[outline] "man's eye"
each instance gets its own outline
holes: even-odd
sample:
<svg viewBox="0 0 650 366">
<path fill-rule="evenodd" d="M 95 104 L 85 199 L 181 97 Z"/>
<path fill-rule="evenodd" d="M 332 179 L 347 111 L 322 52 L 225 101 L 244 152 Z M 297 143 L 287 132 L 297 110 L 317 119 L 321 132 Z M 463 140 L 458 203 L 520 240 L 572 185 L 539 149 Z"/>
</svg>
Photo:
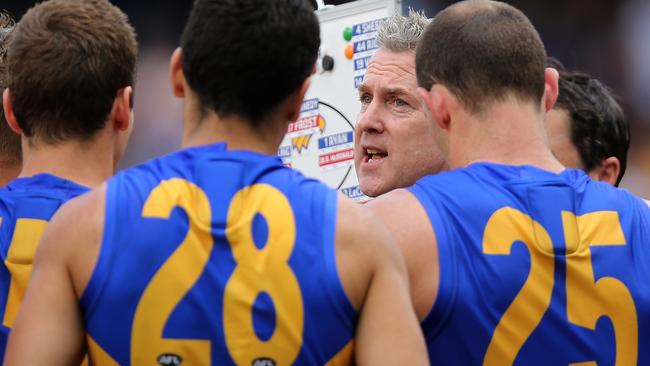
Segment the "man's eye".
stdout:
<svg viewBox="0 0 650 366">
<path fill-rule="evenodd" d="M 372 97 L 369 95 L 365 94 L 361 96 L 360 97 L 360 102 L 363 104 L 370 104 L 372 100 Z"/>
<path fill-rule="evenodd" d="M 398 98 L 395 98 L 393 101 L 394 106 L 397 107 L 402 107 L 409 106 L 409 104 L 403 100 Z"/>
</svg>

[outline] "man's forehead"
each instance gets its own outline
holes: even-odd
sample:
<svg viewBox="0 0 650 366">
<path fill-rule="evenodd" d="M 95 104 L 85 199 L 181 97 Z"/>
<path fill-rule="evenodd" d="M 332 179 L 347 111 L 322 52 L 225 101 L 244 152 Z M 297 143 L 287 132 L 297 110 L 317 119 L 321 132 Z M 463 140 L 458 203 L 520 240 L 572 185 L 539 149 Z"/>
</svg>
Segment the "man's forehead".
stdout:
<svg viewBox="0 0 650 366">
<path fill-rule="evenodd" d="M 370 62 L 362 85 L 359 90 L 377 88 L 377 87 L 389 89 L 401 89 L 408 92 L 415 92 L 417 84 L 415 65 L 415 53 L 407 51 L 399 53 L 381 49 L 373 56 Z"/>
</svg>

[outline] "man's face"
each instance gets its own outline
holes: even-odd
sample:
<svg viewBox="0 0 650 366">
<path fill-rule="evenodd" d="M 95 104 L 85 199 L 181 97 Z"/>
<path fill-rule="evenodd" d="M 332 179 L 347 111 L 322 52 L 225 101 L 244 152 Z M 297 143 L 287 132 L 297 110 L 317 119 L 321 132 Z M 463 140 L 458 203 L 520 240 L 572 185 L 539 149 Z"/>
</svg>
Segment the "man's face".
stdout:
<svg viewBox="0 0 650 366">
<path fill-rule="evenodd" d="M 436 139 L 441 132 L 433 121 L 417 91 L 417 84 L 415 70 L 415 54 L 409 51 L 397 53 L 380 48 L 371 61 L 362 84 L 359 89 L 361 108 L 355 131 L 355 165 L 361 189 L 366 195 L 374 197 L 397 188 L 408 187 L 425 175 L 436 173 L 443 169 L 445 161 Z"/>
<path fill-rule="evenodd" d="M 546 115 L 546 126 L 550 147 L 553 153 L 560 162 L 566 167 L 578 169 L 584 169 L 582 162 L 577 149 L 571 140 L 571 128 L 570 117 L 567 111 L 560 109 L 551 109 Z"/>
</svg>

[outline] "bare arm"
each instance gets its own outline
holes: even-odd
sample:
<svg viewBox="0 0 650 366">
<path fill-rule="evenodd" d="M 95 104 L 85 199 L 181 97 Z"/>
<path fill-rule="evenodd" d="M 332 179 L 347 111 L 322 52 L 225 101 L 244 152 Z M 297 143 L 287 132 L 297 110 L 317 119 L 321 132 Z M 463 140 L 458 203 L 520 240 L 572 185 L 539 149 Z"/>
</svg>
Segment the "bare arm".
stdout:
<svg viewBox="0 0 650 366">
<path fill-rule="evenodd" d="M 404 261 L 389 232 L 365 209 L 344 199 L 340 199 L 337 232 L 337 258 L 344 286 L 354 305 L 360 308 L 360 318 L 355 339 L 355 359 L 358 364 L 387 365 L 428 365 L 428 359 L 423 337 L 409 295 L 406 267 Z"/>
<path fill-rule="evenodd" d="M 98 219 L 97 206 L 93 198 L 98 197 L 95 192 L 70 201 L 61 208 L 47 226 L 36 255 L 33 275 L 24 300 L 10 335 L 5 361 L 5 365 L 79 365 L 85 352 L 85 335 L 81 310 L 78 303 L 78 299 L 90 276 L 95 260 L 86 256 L 91 251 L 98 252 L 98 246 L 86 245 L 90 242 L 97 242 L 97 237 L 90 240 L 90 236 L 102 236 L 94 225 Z M 73 279 L 84 278 L 83 285 Z M 83 263 L 83 270 L 79 265 Z"/>
<path fill-rule="evenodd" d="M 409 275 L 411 297 L 418 317 L 421 322 L 429 313 L 436 299 L 439 285 L 439 262 L 436 238 L 428 216 L 426 212 L 414 195 L 405 190 L 395 190 L 379 197 L 366 205 L 381 221 L 394 237 L 405 259 Z"/>
</svg>

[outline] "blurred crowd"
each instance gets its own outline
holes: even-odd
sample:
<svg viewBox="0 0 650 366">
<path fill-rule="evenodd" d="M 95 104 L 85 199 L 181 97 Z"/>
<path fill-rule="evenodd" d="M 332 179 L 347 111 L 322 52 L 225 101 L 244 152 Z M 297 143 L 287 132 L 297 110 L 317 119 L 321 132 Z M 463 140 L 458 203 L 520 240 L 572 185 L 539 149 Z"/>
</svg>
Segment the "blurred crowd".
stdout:
<svg viewBox="0 0 650 366">
<path fill-rule="evenodd" d="M 620 96 L 632 127 L 632 139 L 627 173 L 621 185 L 644 197 L 650 197 L 650 105 L 650 93 L 650 0 L 513 0 L 508 2 L 521 9 L 532 21 L 541 34 L 549 55 L 556 57 L 568 68 L 583 70 L 605 82 Z M 189 13 L 191 1 L 142 1 L 112 0 L 128 14 L 137 31 L 141 47 L 135 99 L 136 128 L 121 167 L 127 167 L 142 162 L 154 156 L 170 152 L 180 147 L 181 116 L 181 103 L 172 96 L 168 79 L 168 60 L 177 44 L 182 27 Z M 404 7 L 423 9 L 428 16 L 434 16 L 436 12 L 454 1 L 448 0 L 403 0 Z M 12 0 L 0 5 L 17 19 L 36 1 L 32 0 Z M 326 4 L 339 4 L 347 1 L 325 0 Z"/>
</svg>

